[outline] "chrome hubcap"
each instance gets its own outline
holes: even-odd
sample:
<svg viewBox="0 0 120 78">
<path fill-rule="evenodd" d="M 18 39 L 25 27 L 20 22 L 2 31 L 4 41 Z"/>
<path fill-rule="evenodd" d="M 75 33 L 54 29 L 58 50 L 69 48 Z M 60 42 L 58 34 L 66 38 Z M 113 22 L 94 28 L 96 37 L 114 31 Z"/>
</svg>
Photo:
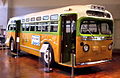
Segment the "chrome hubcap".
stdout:
<svg viewBox="0 0 120 78">
<path fill-rule="evenodd" d="M 44 54 L 44 59 L 47 64 L 48 64 L 48 61 L 51 62 L 51 51 L 50 53 L 48 49 Z"/>
</svg>

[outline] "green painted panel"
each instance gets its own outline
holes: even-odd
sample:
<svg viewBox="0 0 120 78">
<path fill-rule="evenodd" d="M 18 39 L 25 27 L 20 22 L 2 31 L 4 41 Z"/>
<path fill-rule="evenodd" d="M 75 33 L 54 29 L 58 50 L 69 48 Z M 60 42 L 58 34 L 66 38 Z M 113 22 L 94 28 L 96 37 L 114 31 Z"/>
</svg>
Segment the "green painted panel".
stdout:
<svg viewBox="0 0 120 78">
<path fill-rule="evenodd" d="M 9 30 L 6 32 L 15 32 L 15 30 Z"/>
<path fill-rule="evenodd" d="M 31 33 L 42 34 L 46 34 L 55 35 L 59 35 L 58 32 L 45 32 L 33 31 L 22 31 L 19 33 Z"/>
</svg>

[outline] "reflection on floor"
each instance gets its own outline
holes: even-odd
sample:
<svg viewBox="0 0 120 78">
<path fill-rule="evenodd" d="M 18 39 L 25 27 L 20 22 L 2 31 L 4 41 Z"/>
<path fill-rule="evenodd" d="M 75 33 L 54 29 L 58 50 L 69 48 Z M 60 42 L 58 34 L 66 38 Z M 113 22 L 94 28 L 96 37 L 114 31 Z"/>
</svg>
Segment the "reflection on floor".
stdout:
<svg viewBox="0 0 120 78">
<path fill-rule="evenodd" d="M 0 78 L 70 78 L 71 74 L 71 68 L 66 67 L 62 66 L 56 64 L 54 68 L 53 67 L 53 72 L 49 73 L 44 72 L 44 67 L 45 69 L 44 63 L 43 65 L 42 60 L 35 56 L 25 53 L 23 53 L 20 57 L 16 58 L 12 57 L 8 55 L 8 51 L 9 53 L 10 51 L 6 49 L 7 50 L 0 50 Z M 112 63 L 98 66 L 86 68 L 83 68 L 75 69 L 75 78 L 120 78 L 120 51 L 118 50 L 119 51 L 114 51 L 113 54 L 113 59 Z"/>
</svg>

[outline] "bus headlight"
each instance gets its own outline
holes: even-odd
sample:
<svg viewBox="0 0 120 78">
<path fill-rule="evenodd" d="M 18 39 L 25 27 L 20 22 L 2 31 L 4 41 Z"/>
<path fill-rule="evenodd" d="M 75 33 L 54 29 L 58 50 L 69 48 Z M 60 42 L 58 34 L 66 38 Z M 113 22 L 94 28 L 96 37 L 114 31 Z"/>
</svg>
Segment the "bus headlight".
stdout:
<svg viewBox="0 0 120 78">
<path fill-rule="evenodd" d="M 89 51 L 89 46 L 90 45 L 87 44 L 83 45 L 83 51 L 85 51 L 85 52 Z"/>
<path fill-rule="evenodd" d="M 111 43 L 108 47 L 108 50 L 111 50 L 112 49 L 112 45 Z"/>
</svg>

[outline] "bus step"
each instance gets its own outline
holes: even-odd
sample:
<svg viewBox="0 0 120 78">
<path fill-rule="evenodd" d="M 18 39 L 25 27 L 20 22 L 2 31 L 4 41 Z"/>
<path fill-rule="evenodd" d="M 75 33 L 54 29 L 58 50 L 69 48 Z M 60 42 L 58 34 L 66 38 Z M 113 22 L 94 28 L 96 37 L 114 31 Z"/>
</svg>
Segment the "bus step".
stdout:
<svg viewBox="0 0 120 78">
<path fill-rule="evenodd" d="M 71 61 L 68 61 L 70 62 L 60 63 L 63 65 L 72 65 Z"/>
</svg>

